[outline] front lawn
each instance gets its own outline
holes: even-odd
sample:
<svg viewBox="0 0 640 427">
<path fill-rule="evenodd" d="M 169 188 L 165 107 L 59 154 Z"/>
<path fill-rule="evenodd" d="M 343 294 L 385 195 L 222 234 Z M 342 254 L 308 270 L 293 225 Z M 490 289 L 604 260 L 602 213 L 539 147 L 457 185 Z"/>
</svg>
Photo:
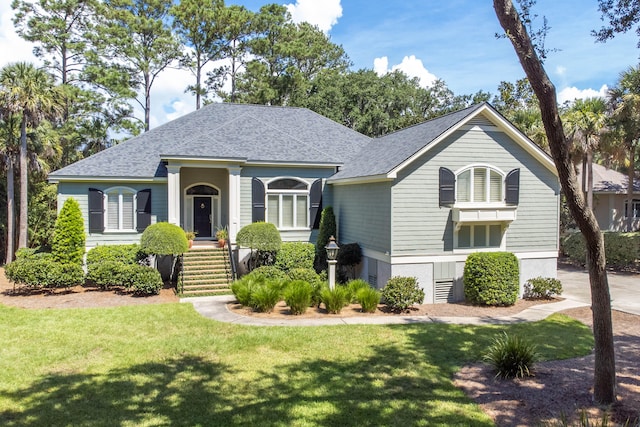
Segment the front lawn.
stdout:
<svg viewBox="0 0 640 427">
<path fill-rule="evenodd" d="M 25 310 L 0 306 L 0 425 L 58 426 L 255 425 L 265 426 L 428 425 L 493 425 L 490 419 L 450 382 L 452 375 L 461 364 L 477 360 L 498 331 L 517 333 L 543 345 L 538 348 L 544 358 L 566 358 L 587 354 L 592 346 L 592 335 L 585 326 L 559 314 L 541 322 L 504 327 L 427 324 L 376 326 L 270 327 L 246 327 L 207 320 L 198 315 L 188 303 L 96 309 Z"/>
</svg>

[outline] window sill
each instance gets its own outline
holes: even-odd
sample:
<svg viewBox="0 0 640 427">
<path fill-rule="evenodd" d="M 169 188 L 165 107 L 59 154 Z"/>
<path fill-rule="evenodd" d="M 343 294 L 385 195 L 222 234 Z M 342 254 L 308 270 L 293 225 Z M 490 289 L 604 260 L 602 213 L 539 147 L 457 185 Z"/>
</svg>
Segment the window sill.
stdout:
<svg viewBox="0 0 640 427">
<path fill-rule="evenodd" d="M 505 250 L 502 247 L 498 246 L 495 247 L 489 247 L 467 248 L 458 248 L 453 250 L 454 255 L 455 254 L 459 254 L 466 255 L 471 254 L 477 252 L 492 252 Z"/>
<path fill-rule="evenodd" d="M 507 206 L 503 204 L 498 205 L 482 204 L 470 204 L 468 205 L 455 205 L 452 210 L 452 220 L 457 223 L 497 222 L 513 222 L 516 218 L 517 206 Z"/>
<path fill-rule="evenodd" d="M 137 230 L 104 230 L 102 234 L 139 234 Z"/>
</svg>

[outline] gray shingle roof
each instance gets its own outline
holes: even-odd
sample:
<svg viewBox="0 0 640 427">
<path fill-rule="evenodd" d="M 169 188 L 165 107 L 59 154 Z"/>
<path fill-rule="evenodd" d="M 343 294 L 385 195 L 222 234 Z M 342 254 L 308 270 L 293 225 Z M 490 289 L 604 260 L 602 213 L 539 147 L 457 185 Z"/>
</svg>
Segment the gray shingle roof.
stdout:
<svg viewBox="0 0 640 427">
<path fill-rule="evenodd" d="M 382 175 L 388 173 L 438 138 L 442 134 L 472 114 L 486 104 L 481 103 L 465 109 L 442 116 L 375 139 L 364 147 L 351 161 L 346 162 L 341 171 L 334 175 L 331 179 L 343 179 Z"/>
<path fill-rule="evenodd" d="M 307 109 L 286 107 L 274 107 L 254 105 L 219 103 L 209 105 L 151 130 L 147 132 L 50 174 L 50 178 L 69 177 L 140 178 L 164 177 L 168 173 L 161 160 L 165 158 L 177 157 L 230 159 L 243 159 L 249 162 L 282 162 L 338 165 L 357 154 L 371 139 Z"/>
<path fill-rule="evenodd" d="M 627 175 L 601 165 L 593 163 L 592 167 L 593 173 L 593 190 L 597 192 L 627 193 L 628 179 Z M 582 183 L 582 165 L 581 162 L 578 166 L 578 182 Z M 640 182 L 636 180 L 634 183 L 634 192 L 640 192 Z"/>
</svg>

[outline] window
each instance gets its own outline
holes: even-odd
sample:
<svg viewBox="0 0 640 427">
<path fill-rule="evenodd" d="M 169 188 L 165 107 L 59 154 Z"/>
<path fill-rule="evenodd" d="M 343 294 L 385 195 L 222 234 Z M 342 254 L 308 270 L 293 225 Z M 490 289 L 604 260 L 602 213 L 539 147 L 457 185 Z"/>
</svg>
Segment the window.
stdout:
<svg viewBox="0 0 640 427">
<path fill-rule="evenodd" d="M 457 248 L 461 249 L 482 248 L 498 248 L 501 246 L 502 238 L 502 226 L 499 224 L 470 224 L 468 225 L 462 225 L 457 232 Z"/>
<path fill-rule="evenodd" d="M 499 203 L 503 201 L 503 175 L 497 171 L 487 167 L 474 167 L 465 170 L 457 175 L 457 193 L 456 202 L 473 202 L 477 203 L 490 202 L 495 202 Z"/>
<path fill-rule="evenodd" d="M 135 220 L 136 216 L 136 192 L 130 189 L 124 188 L 116 188 L 105 191 L 105 229 L 108 231 L 134 231 L 136 228 Z"/>
<path fill-rule="evenodd" d="M 633 199 L 631 208 L 632 218 L 636 219 L 640 217 L 640 200 L 638 199 Z M 624 207 L 624 218 L 627 218 L 628 206 L 628 200 L 625 200 Z"/>
<path fill-rule="evenodd" d="M 308 216 L 309 212 L 309 185 L 302 181 L 291 178 L 282 178 L 267 183 L 266 198 L 267 221 L 273 223 L 280 229 L 308 228 L 309 222 Z"/>
</svg>

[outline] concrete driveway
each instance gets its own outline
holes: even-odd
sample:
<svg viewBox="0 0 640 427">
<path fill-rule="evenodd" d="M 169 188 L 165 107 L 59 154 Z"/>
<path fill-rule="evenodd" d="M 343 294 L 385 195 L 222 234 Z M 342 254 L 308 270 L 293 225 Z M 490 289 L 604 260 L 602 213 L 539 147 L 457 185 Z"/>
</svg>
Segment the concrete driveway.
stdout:
<svg viewBox="0 0 640 427">
<path fill-rule="evenodd" d="M 609 285 L 612 302 L 612 308 L 617 310 L 636 315 L 640 315 L 640 274 L 633 274 L 608 272 L 607 276 Z M 591 305 L 591 300 L 589 280 L 587 271 L 565 266 L 558 266 L 558 279 L 562 281 L 563 291 L 562 297 L 571 300 L 583 302 Z"/>
</svg>

